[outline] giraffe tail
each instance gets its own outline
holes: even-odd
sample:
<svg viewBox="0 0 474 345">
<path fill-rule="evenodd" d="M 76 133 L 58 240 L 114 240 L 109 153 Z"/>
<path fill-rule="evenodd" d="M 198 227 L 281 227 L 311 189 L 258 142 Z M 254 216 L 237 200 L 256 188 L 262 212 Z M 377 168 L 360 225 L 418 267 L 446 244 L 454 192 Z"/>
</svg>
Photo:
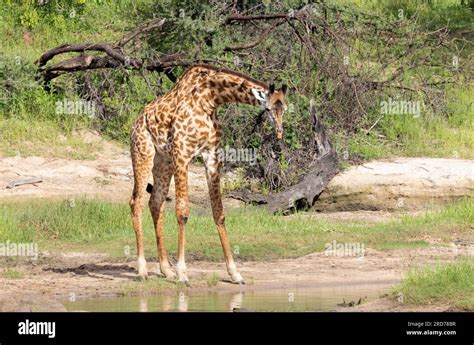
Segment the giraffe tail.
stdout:
<svg viewBox="0 0 474 345">
<path fill-rule="evenodd" d="M 147 192 L 151 194 L 153 190 L 153 185 L 149 183 L 148 182 L 146 189 Z"/>
</svg>

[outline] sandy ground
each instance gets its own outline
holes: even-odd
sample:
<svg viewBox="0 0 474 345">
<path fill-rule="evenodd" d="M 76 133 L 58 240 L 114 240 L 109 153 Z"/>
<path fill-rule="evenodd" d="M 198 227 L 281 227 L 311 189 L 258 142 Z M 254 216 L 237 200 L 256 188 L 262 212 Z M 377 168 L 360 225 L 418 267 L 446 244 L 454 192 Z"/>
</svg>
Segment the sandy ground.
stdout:
<svg viewBox="0 0 474 345">
<path fill-rule="evenodd" d="M 96 160 L 75 160 L 39 157 L 0 157 L 0 200 L 5 199 L 9 200 L 31 198 L 58 198 L 62 199 L 80 197 L 97 198 L 120 202 L 129 202 L 133 186 L 133 175 L 130 154 L 127 150 L 113 145 L 92 133 L 88 133 L 87 139 L 91 142 L 98 142 L 102 148 L 101 152 L 96 153 Z M 189 171 L 189 195 L 191 206 L 209 207 L 209 200 L 204 166 L 191 165 Z M 32 177 L 42 178 L 42 182 L 34 184 L 26 184 L 11 189 L 5 187 L 13 181 Z M 226 199 L 224 204 L 228 207 L 238 207 L 242 202 L 232 199 Z M 169 198 L 174 200 L 174 182 L 173 179 L 170 188 Z M 223 176 L 223 181 L 233 177 L 232 172 Z M 151 175 L 149 182 L 153 182 Z"/>
</svg>

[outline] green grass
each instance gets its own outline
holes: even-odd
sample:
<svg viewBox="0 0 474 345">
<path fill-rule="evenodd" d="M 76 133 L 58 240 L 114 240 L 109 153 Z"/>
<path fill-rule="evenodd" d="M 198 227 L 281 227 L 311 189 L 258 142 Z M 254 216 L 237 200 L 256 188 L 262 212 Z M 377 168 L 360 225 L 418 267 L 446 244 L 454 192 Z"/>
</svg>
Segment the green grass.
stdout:
<svg viewBox="0 0 474 345">
<path fill-rule="evenodd" d="M 340 243 L 363 243 L 365 247 L 381 250 L 427 246 L 426 237 L 435 238 L 447 245 L 456 238 L 473 239 L 472 225 L 474 222 L 473 199 L 467 198 L 444 208 L 414 216 L 402 216 L 391 221 L 375 224 L 353 223 L 345 221 L 330 221 L 318 219 L 316 214 L 303 213 L 288 217 L 275 216 L 254 207 L 246 207 L 229 211 L 225 217 L 232 248 L 237 258 L 243 260 L 270 260 L 295 257 L 324 250 L 325 244 L 335 240 Z M 129 205 L 91 200 L 76 200 L 74 207 L 70 207 L 67 201 L 30 200 L 19 202 L 3 202 L 0 217 L 0 243 L 8 240 L 15 242 L 38 242 L 40 251 L 49 250 L 57 252 L 72 250 L 107 253 L 113 258 L 123 260 L 128 251 L 130 256 L 135 256 L 135 238 L 130 219 Z M 187 254 L 189 259 L 222 260 L 222 251 L 215 227 L 209 211 L 199 213 L 194 211 L 190 216 L 187 229 Z M 165 217 L 166 244 L 173 255 L 177 252 L 177 227 L 173 210 L 167 210 Z M 156 257 L 156 247 L 154 230 L 149 212 L 145 209 L 144 228 L 146 253 L 147 257 Z"/>
<path fill-rule="evenodd" d="M 95 152 L 101 151 L 98 143 L 85 143 L 80 136 L 60 129 L 56 123 L 51 121 L 42 121 L 38 120 L 34 122 L 34 126 L 31 125 L 31 121 L 20 119 L 7 119 L 0 122 L 0 156 L 14 156 L 19 155 L 23 157 L 36 156 L 62 158 L 84 160 L 95 159 Z"/>
<path fill-rule="evenodd" d="M 51 1 L 44 6 L 37 6 L 34 1 L 8 1 L 0 7 L 0 35 L 2 39 L 2 49 L 0 53 L 0 156 L 14 156 L 18 154 L 24 156 L 41 155 L 51 157 L 71 157 L 77 159 L 93 159 L 90 147 L 76 139 L 70 137 L 72 130 L 87 127 L 101 130 L 104 135 L 127 142 L 133 120 L 141 107 L 151 100 L 149 96 L 150 92 L 142 78 L 134 76 L 128 78 L 127 89 L 122 88 L 117 95 L 103 98 L 107 105 L 119 110 L 119 114 L 106 123 L 78 114 L 57 114 L 56 109 L 56 102 L 66 99 L 70 101 L 80 100 L 77 85 L 73 78 L 58 78 L 56 93 L 47 93 L 36 80 L 37 67 L 34 63 L 44 52 L 56 46 L 66 43 L 89 42 L 114 42 L 122 37 L 125 27 L 132 27 L 140 12 L 152 3 L 150 0 L 141 1 L 138 6 L 134 1 L 118 1 L 104 0 L 99 2 L 78 0 L 64 1 Z M 60 135 L 67 136 L 67 141 L 56 140 Z M 73 17 L 70 16 L 72 9 L 77 14 Z M 25 36 L 30 37 L 30 41 L 25 40 Z M 122 78 L 124 73 L 118 73 Z M 91 76 L 92 79 L 101 77 Z"/>
<path fill-rule="evenodd" d="M 402 8 L 404 16 L 411 18 L 416 17 L 422 26 L 429 28 L 437 28 L 445 26 L 454 32 L 456 31 L 470 29 L 472 25 L 472 12 L 468 1 L 458 0 L 444 0 L 422 1 L 400 0 L 330 0 L 329 3 L 340 5 L 348 5 L 352 7 L 359 8 L 372 13 L 382 13 L 389 14 L 393 16 L 398 16 Z"/>
<path fill-rule="evenodd" d="M 439 115 L 435 116 L 429 113 L 422 113 L 419 118 L 408 115 L 384 115 L 369 133 L 362 131 L 349 139 L 336 136 L 335 139 L 340 151 L 347 150 L 349 158 L 357 156 L 367 160 L 395 156 L 406 156 L 417 157 L 421 156 L 474 159 L 474 107 L 471 99 L 474 92 L 474 84 L 466 86 L 453 88 L 448 94 L 447 116 Z M 379 118 L 380 114 L 374 114 L 372 120 L 364 127 L 369 128 Z"/>
<path fill-rule="evenodd" d="M 132 296 L 138 293 L 143 294 L 153 294 L 160 293 L 164 290 L 169 289 L 178 289 L 177 285 L 169 282 L 164 279 L 161 279 L 155 276 L 151 276 L 145 280 L 136 280 L 125 283 L 121 285 L 121 294 L 125 296 Z"/>
<path fill-rule="evenodd" d="M 6 279 L 20 279 L 24 277 L 24 274 L 21 272 L 17 271 L 13 269 L 7 269 L 1 273 L 1 277 L 5 278 Z"/>
<path fill-rule="evenodd" d="M 402 294 L 404 303 L 419 305 L 440 304 L 446 304 L 461 309 L 474 310 L 474 260 L 470 259 L 465 259 L 461 261 L 444 265 L 438 265 L 433 268 L 429 268 L 415 269 L 409 272 L 400 285 L 395 288 L 394 293 Z"/>
<path fill-rule="evenodd" d="M 213 274 L 207 277 L 206 282 L 209 287 L 216 286 L 218 283 L 220 279 L 218 275 L 215 273 L 213 273 Z"/>
</svg>

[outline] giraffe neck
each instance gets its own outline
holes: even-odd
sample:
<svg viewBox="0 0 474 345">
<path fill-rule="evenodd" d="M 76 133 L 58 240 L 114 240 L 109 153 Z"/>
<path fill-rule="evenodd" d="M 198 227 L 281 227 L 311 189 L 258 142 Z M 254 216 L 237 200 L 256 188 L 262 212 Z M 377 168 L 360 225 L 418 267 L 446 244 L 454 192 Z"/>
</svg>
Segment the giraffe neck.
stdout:
<svg viewBox="0 0 474 345">
<path fill-rule="evenodd" d="M 212 113 L 221 105 L 231 103 L 239 103 L 260 106 L 260 104 L 253 93 L 252 89 L 268 92 L 268 88 L 267 84 L 233 71 L 225 69 L 220 69 L 213 66 L 205 65 L 196 65 L 187 70 L 177 83 L 179 94 L 183 94 L 190 97 L 192 105 L 202 108 L 207 113 Z"/>
<path fill-rule="evenodd" d="M 215 102 L 218 106 L 223 104 L 234 103 L 247 104 L 255 106 L 260 106 L 260 103 L 252 92 L 252 89 L 259 90 L 266 92 L 268 91 L 268 87 L 262 83 L 257 83 L 244 78 L 231 75 L 226 75 L 218 74 L 209 80 L 208 84 Z"/>
</svg>

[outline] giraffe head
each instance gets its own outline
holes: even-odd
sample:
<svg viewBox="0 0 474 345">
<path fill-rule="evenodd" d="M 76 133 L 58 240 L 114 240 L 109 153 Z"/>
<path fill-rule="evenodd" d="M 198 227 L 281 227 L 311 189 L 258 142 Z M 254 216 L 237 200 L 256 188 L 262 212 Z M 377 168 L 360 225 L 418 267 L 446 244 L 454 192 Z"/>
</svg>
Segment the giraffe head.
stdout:
<svg viewBox="0 0 474 345">
<path fill-rule="evenodd" d="M 277 139 L 281 140 L 283 136 L 283 114 L 287 109 L 287 103 L 286 99 L 287 89 L 288 89 L 286 84 L 283 84 L 280 89 L 276 90 L 274 84 L 270 84 L 268 91 L 264 92 L 252 89 L 252 91 L 262 107 L 268 114 L 273 126 L 274 126 Z"/>
</svg>

